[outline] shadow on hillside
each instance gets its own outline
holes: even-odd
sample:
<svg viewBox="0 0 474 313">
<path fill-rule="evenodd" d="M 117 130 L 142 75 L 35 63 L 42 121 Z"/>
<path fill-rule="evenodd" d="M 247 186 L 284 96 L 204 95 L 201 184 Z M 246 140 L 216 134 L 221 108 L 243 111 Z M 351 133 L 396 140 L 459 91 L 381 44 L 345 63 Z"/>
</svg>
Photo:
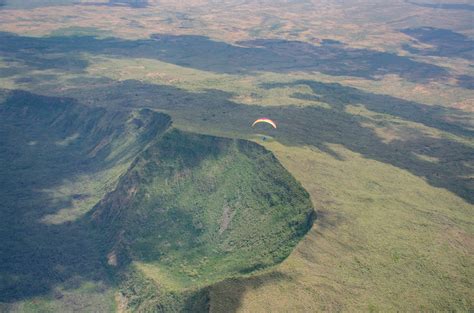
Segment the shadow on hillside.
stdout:
<svg viewBox="0 0 474 313">
<path fill-rule="evenodd" d="M 452 116 L 462 117 L 467 118 L 472 115 L 466 112 L 435 105 L 427 105 L 405 100 L 391 96 L 366 92 L 353 87 L 349 87 L 336 83 L 324 83 L 308 80 L 300 80 L 287 84 L 282 83 L 264 84 L 260 86 L 267 89 L 276 88 L 294 87 L 300 85 L 304 85 L 310 87 L 313 93 L 312 95 L 302 94 L 294 94 L 292 97 L 304 100 L 315 100 L 326 103 L 339 110 L 345 110 L 347 106 L 363 104 L 366 108 L 372 111 L 383 114 L 388 114 L 405 120 L 414 122 L 462 136 L 474 136 L 474 130 L 470 129 L 468 125 L 464 125 L 458 121 L 454 122 L 447 119 L 447 117 Z"/>
<path fill-rule="evenodd" d="M 81 160 L 70 160 L 61 166 L 61 158 L 75 157 L 73 153 L 62 156 L 55 154 L 53 150 L 46 161 L 44 155 L 51 152 L 37 147 L 37 142 L 46 138 L 39 136 L 31 136 L 32 140 L 25 143 L 26 137 L 14 134 L 22 129 L 42 131 L 21 121 L 21 117 L 10 114 L 2 107 L 1 114 L 2 125 L 0 129 L 2 135 L 0 139 L 2 149 L 0 151 L 1 168 L 0 191 L 1 204 L 0 217 L 1 228 L 0 259 L 0 302 L 11 302 L 49 293 L 55 285 L 62 283 L 69 284 L 73 288 L 78 288 L 82 282 L 106 280 L 104 269 L 93 236 L 83 221 L 69 222 L 58 225 L 47 225 L 39 221 L 43 215 L 50 214 L 72 205 L 73 197 L 64 198 L 55 201 L 51 195 L 42 191 L 61 184 L 76 173 L 73 169 L 68 169 L 67 165 L 77 165 Z M 22 101 L 36 101 L 40 107 L 45 98 L 41 99 L 33 95 L 20 96 Z M 2 106 L 18 101 L 14 95 L 3 102 Z M 58 99 L 49 98 L 48 101 L 61 105 Z M 6 121 L 8 118 L 17 119 L 16 125 Z"/>
<path fill-rule="evenodd" d="M 428 3 L 418 2 L 407 0 L 406 2 L 410 4 L 422 7 L 435 9 L 452 10 L 459 10 L 474 11 L 474 5 L 466 3 L 439 3 L 441 2 L 433 3 Z"/>
<path fill-rule="evenodd" d="M 161 110 L 178 116 L 188 124 L 204 131 L 208 124 L 211 132 L 217 129 L 225 133 L 244 135 L 253 135 L 257 131 L 248 125 L 258 117 L 265 116 L 275 119 L 280 127 L 275 130 L 268 130 L 267 134 L 288 145 L 306 145 L 313 146 L 334 156 L 339 157 L 337 153 L 331 150 L 328 144 L 339 144 L 366 157 L 399 167 L 427 180 L 431 185 L 447 189 L 462 197 L 467 201 L 474 203 L 474 197 L 472 193 L 473 181 L 469 177 L 474 156 L 474 148 L 445 136 L 438 137 L 413 126 L 407 126 L 403 121 L 413 122 L 463 138 L 472 138 L 474 133 L 469 123 L 471 114 L 462 111 L 438 106 L 430 106 L 389 96 L 370 93 L 337 84 L 323 83 L 312 81 L 298 81 L 288 85 L 301 84 L 309 86 L 314 93 L 308 98 L 317 98 L 320 102 L 328 104 L 330 108 L 318 106 L 288 106 L 268 107 L 244 105 L 231 101 L 232 94 L 216 90 L 197 93 L 191 93 L 171 86 L 155 85 L 129 80 L 107 86 L 106 93 L 101 87 L 88 89 L 87 99 L 117 107 L 128 107 L 138 99 L 142 99 L 138 105 Z M 347 112 L 349 104 L 353 107 L 361 106 L 371 111 L 374 116 L 355 115 Z M 389 140 L 385 140 L 379 136 L 373 128 L 384 128 L 397 134 Z M 73 97 L 82 97 L 81 89 L 67 91 Z M 264 88 L 276 88 L 286 86 L 279 84 L 264 85 Z M 400 118 L 400 121 L 390 122 L 385 115 Z M 294 97 L 304 98 L 300 93 Z M 108 95 L 115 95 L 111 99 Z"/>
<path fill-rule="evenodd" d="M 99 108 L 88 108 L 69 98 L 47 97 L 21 91 L 0 91 L 0 195 L 0 299 L 0 303 L 9 303 L 51 293 L 57 301 L 63 298 L 62 290 L 55 288 L 60 285 L 66 290 L 81 288 L 82 283 L 93 282 L 99 285 L 97 293 L 106 293 L 110 281 L 104 264 L 106 252 L 98 237 L 86 218 L 81 217 L 56 224 L 48 224 L 42 219 L 48 215 L 72 207 L 75 201 L 87 199 L 94 195 L 68 187 L 68 182 L 74 182 L 78 176 L 96 174 L 132 157 L 136 147 L 112 156 L 111 144 L 106 144 L 103 138 L 119 138 L 126 135 L 125 122 L 129 115 L 118 112 L 108 112 Z M 87 301 L 77 301 L 67 304 L 73 309 L 84 309 Z M 153 124 L 151 133 L 143 132 L 143 136 L 155 137 Z M 77 138 L 81 140 L 65 143 L 64 138 Z M 137 137 L 136 146 L 143 145 L 142 137 Z M 67 190 L 58 190 L 62 186 Z M 90 180 L 84 183 L 95 183 Z"/>
<path fill-rule="evenodd" d="M 107 2 L 96 2 L 92 1 L 88 2 L 80 2 L 80 5 L 93 6 L 109 6 L 111 7 L 118 6 L 120 7 L 125 6 L 133 8 L 145 8 L 149 6 L 148 0 L 110 0 Z"/>
<path fill-rule="evenodd" d="M 429 184 L 449 190 L 474 204 L 472 173 L 473 148 L 447 137 L 432 136 L 416 128 L 410 128 L 402 123 L 385 120 L 386 114 L 444 131 L 450 134 L 469 138 L 473 137 L 472 129 L 452 118 L 468 114 L 461 111 L 411 102 L 389 96 L 373 94 L 338 84 L 330 84 L 311 81 L 298 81 L 288 85 L 276 84 L 264 85 L 263 88 L 278 88 L 302 83 L 312 89 L 312 94 L 295 94 L 299 99 L 317 100 L 330 106 L 290 106 L 268 107 L 244 105 L 229 100 L 235 95 L 217 90 L 194 93 L 170 86 L 154 85 L 131 80 L 119 82 L 101 80 L 101 84 L 79 86 L 75 89 L 62 90 L 64 97 L 45 97 L 21 91 L 2 93 L 0 140 L 0 196 L 2 203 L 0 214 L 0 233 L 2 240 L 0 244 L 0 302 L 10 302 L 49 293 L 59 284 L 77 286 L 84 281 L 107 281 L 107 272 L 103 264 L 106 251 L 99 245 L 95 234 L 84 219 L 57 225 L 49 225 L 37 222 L 44 216 L 69 206 L 73 200 L 87 195 L 73 194 L 69 197 L 56 199 L 43 191 L 61 185 L 66 180 L 81 173 L 99 170 L 110 151 L 99 154 L 94 166 L 86 161 L 80 147 L 72 145 L 68 153 L 60 153 L 49 145 L 28 145 L 24 143 L 46 140 L 54 141 L 65 136 L 64 131 L 76 127 L 65 122 L 63 108 L 85 102 L 125 110 L 139 106 L 161 110 L 177 116 L 193 128 L 252 137 L 257 130 L 251 128 L 250 123 L 258 117 L 266 116 L 276 120 L 279 125 L 278 129 L 259 130 L 287 145 L 312 146 L 343 160 L 329 145 L 338 144 L 367 158 L 393 165 L 425 179 Z M 103 109 L 90 109 L 93 115 L 71 120 L 85 130 L 94 126 L 94 119 L 107 118 L 107 124 L 116 125 L 121 121 L 102 113 Z M 9 104 L 27 106 L 38 109 L 33 115 L 38 119 L 52 122 L 46 130 L 24 118 L 24 108 L 8 113 Z M 396 127 L 402 133 L 385 142 L 368 124 L 377 128 Z M 348 112 L 348 105 L 366 107 L 374 116 L 355 115 Z M 38 108 L 49 107 L 46 113 Z M 70 116 L 78 117 L 79 111 Z"/>
<path fill-rule="evenodd" d="M 214 41 L 204 36 L 184 35 L 180 36 L 157 34 L 148 39 L 130 40 L 115 38 L 102 39 L 91 36 L 74 36 L 26 37 L 4 32 L 0 34 L 0 56 L 7 61 L 19 62 L 31 69 L 55 69 L 63 71 L 80 73 L 88 67 L 89 63 L 80 53 L 86 53 L 121 58 L 146 58 L 159 60 L 181 66 L 220 73 L 238 74 L 262 71 L 285 73 L 294 71 L 315 72 L 338 76 L 352 76 L 370 79 L 377 79 L 386 74 L 395 74 L 414 82 L 438 81 L 451 77 L 447 69 L 431 64 L 415 61 L 407 57 L 394 54 L 366 49 L 352 48 L 342 43 L 331 40 L 322 40 L 320 46 L 298 41 L 263 39 L 239 42 L 234 45 L 223 42 Z"/>
<path fill-rule="evenodd" d="M 32 9 L 44 7 L 59 6 L 70 6 L 74 5 L 89 6 L 96 6 L 119 7 L 142 8 L 146 8 L 150 5 L 148 0 L 108 0 L 108 2 L 78 0 L 37 0 L 33 1 L 11 0 L 0 0 L 0 8 L 3 6 L 7 8 L 10 7 L 17 9 Z"/>
<path fill-rule="evenodd" d="M 450 30 L 430 27 L 422 27 L 420 28 L 410 28 L 401 30 L 403 33 L 411 37 L 418 42 L 429 45 L 430 48 L 421 49 L 408 44 L 404 45 L 404 49 L 410 53 L 428 56 L 455 57 L 463 58 L 470 61 L 474 61 L 474 41 L 462 34 L 454 32 Z"/>
<path fill-rule="evenodd" d="M 5 9 L 34 9 L 43 7 L 62 6 L 68 6 L 76 4 L 80 0 L 35 0 L 31 1 L 15 0 L 0 0 L 0 9 L 2 6 L 2 2 Z"/>
<path fill-rule="evenodd" d="M 254 276 L 242 278 L 235 278 L 222 281 L 210 287 L 210 311 L 227 312 L 231 313 L 238 312 L 242 304 L 241 300 L 244 294 L 252 290 L 255 290 L 265 285 L 272 284 L 277 284 L 278 282 L 292 279 L 293 278 L 284 273 L 276 271 L 272 271 L 264 274 L 258 274 Z"/>
</svg>

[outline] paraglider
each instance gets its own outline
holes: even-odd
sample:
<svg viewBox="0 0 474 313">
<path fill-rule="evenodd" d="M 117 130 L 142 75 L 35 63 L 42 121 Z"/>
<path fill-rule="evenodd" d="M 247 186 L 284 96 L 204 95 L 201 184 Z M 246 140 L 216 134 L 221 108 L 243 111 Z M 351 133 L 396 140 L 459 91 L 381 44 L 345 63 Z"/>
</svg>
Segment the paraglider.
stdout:
<svg viewBox="0 0 474 313">
<path fill-rule="evenodd" d="M 259 118 L 253 122 L 252 127 L 259 123 L 265 123 L 269 124 L 274 128 L 276 129 L 277 127 L 276 123 L 272 120 L 267 118 Z M 266 141 L 267 137 L 266 136 L 262 136 L 262 140 L 265 141 Z"/>
<path fill-rule="evenodd" d="M 270 119 L 266 118 L 259 118 L 261 119 L 257 119 L 252 125 L 253 128 L 256 124 L 261 123 L 267 123 L 271 125 L 272 127 L 276 129 L 277 127 L 275 122 Z"/>
</svg>

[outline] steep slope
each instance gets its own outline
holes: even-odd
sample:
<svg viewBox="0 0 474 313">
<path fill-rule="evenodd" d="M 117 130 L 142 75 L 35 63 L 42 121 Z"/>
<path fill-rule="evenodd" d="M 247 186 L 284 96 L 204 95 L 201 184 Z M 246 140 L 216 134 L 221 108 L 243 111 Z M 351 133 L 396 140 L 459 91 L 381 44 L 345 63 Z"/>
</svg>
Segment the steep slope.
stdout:
<svg viewBox="0 0 474 313">
<path fill-rule="evenodd" d="M 188 297 L 200 299 L 201 307 L 193 310 L 206 310 L 206 294 L 200 289 L 227 278 L 245 275 L 281 262 L 312 225 L 313 211 L 308 194 L 266 149 L 252 142 L 192 134 L 172 129 L 140 155 L 122 178 L 116 190 L 103 199 L 98 205 L 93 215 L 98 227 L 109 231 L 111 250 L 109 254 L 109 265 L 116 266 L 132 263 L 129 267 L 139 271 L 127 277 L 136 283 L 128 283 L 122 291 L 126 297 L 136 299 L 130 306 L 133 310 L 145 310 L 162 307 L 171 310 L 189 309 L 189 305 L 195 305 L 197 300 L 189 301 Z M 155 285 L 160 299 L 148 298 L 141 288 L 139 292 L 129 289 L 139 281 L 148 286 Z M 143 274 L 149 282 L 138 279 Z"/>
<path fill-rule="evenodd" d="M 45 97 L 26 92 L 0 90 L 0 300 L 0 311 L 45 311 L 91 310 L 86 308 L 95 307 L 97 311 L 107 311 L 114 307 L 113 290 L 103 265 L 101 247 L 84 216 L 107 192 L 113 189 L 120 176 L 139 152 L 143 150 L 150 140 L 169 126 L 170 120 L 168 116 L 147 110 L 131 112 L 114 112 L 86 107 L 69 98 Z"/>
<path fill-rule="evenodd" d="M 134 111 L 112 111 L 84 106 L 69 98 L 45 97 L 26 92 L 2 90 L 0 97 L 0 239 L 0 309 L 10 311 L 89 311 L 93 307 L 96 312 L 113 311 L 118 304 L 134 311 L 207 311 L 209 303 L 209 286 L 229 278 L 247 276 L 278 263 L 288 256 L 297 243 L 313 224 L 313 209 L 307 193 L 266 148 L 251 142 L 189 133 L 172 128 L 170 116 L 145 109 Z"/>
</svg>

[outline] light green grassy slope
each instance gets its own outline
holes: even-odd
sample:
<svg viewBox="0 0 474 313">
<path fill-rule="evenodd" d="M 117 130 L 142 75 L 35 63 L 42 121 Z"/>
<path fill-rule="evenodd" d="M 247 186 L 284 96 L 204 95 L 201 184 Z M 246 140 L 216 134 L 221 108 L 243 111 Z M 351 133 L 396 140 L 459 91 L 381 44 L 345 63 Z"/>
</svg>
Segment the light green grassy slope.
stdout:
<svg viewBox="0 0 474 313">
<path fill-rule="evenodd" d="M 340 155 L 339 159 L 322 151 L 305 147 L 289 148 L 277 143 L 266 145 L 307 189 L 319 210 L 318 219 L 312 229 L 290 257 L 270 274 L 239 280 L 228 281 L 216 286 L 211 293 L 211 312 L 287 312 L 338 311 L 382 312 L 395 311 L 415 312 L 424 311 L 450 311 L 467 312 L 473 309 L 474 266 L 473 257 L 474 247 L 472 239 L 474 232 L 472 218 L 473 206 L 463 199 L 444 189 L 431 186 L 424 180 L 408 172 L 387 164 L 368 159 L 341 146 L 331 146 Z"/>
</svg>

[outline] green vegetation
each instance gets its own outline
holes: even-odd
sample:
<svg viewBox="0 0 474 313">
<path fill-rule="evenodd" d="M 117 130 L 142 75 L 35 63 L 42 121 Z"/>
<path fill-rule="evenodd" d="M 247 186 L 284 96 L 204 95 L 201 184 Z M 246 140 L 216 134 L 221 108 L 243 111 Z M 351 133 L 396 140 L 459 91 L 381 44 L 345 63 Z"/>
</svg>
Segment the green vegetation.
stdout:
<svg viewBox="0 0 474 313">
<path fill-rule="evenodd" d="M 161 280 L 158 284 L 157 281 L 150 277 L 150 273 L 142 269 L 132 268 L 121 277 L 122 283 L 120 286 L 120 293 L 127 308 L 133 312 L 207 312 L 209 308 L 209 297 L 207 288 L 196 290 L 170 290 L 165 287 L 160 286 Z"/>
<path fill-rule="evenodd" d="M 94 307 L 98 312 L 111 310 L 115 305 L 113 298 L 114 291 L 105 268 L 97 234 L 92 229 L 84 216 L 106 193 L 114 188 L 119 176 L 125 171 L 136 154 L 144 148 L 148 141 L 170 123 L 167 116 L 144 110 L 129 114 L 124 112 L 108 112 L 102 109 L 84 107 L 69 99 L 39 96 L 25 92 L 12 92 L 3 90 L 1 94 L 0 115 L 0 173 L 0 235 L 3 239 L 0 244 L 0 298 L 1 308 L 23 311 L 63 311 L 63 309 L 84 310 L 88 307 Z"/>
<path fill-rule="evenodd" d="M 275 142 L 265 146 L 297 177 L 312 196 L 313 201 L 319 205 L 318 216 L 315 225 L 290 256 L 270 275 L 257 275 L 242 279 L 227 281 L 213 287 L 210 294 L 211 306 L 216 312 L 268 312 L 349 311 L 366 312 L 372 309 L 381 312 L 393 311 L 397 307 L 409 312 L 430 311 L 444 311 L 469 312 L 474 304 L 472 295 L 474 268 L 471 237 L 474 231 L 472 221 L 472 205 L 447 190 L 430 186 L 425 180 L 397 167 L 367 158 L 340 145 L 331 145 L 338 157 L 312 147 L 289 147 Z"/>
<path fill-rule="evenodd" d="M 0 109 L 2 138 L 1 171 L 6 174 L 0 182 L 2 193 L 2 237 L 11 239 L 2 242 L 2 301 L 21 300 L 12 310 L 57 310 L 79 300 L 77 309 L 93 306 L 108 311 L 116 282 L 130 308 L 147 307 L 182 308 L 207 305 L 207 286 L 230 277 L 241 276 L 275 265 L 283 260 L 312 225 L 313 209 L 307 193 L 278 162 L 270 152 L 252 142 L 199 135 L 169 129 L 170 117 L 146 109 L 129 113 L 84 107 L 69 99 L 45 97 L 23 92 L 3 91 Z M 121 273 L 122 279 L 111 279 L 109 275 L 114 267 Z M 141 292 L 133 292 L 137 290 L 160 290 L 156 294 Z M 31 252 L 34 246 L 33 259 L 21 258 Z M 157 279 L 163 272 L 168 280 Z M 80 300 L 91 293 L 88 301 Z M 35 299 L 39 293 L 45 297 Z"/>
<path fill-rule="evenodd" d="M 92 214 L 98 228 L 112 228 L 111 256 L 123 255 L 120 249 L 126 250 L 131 261 L 139 261 L 138 268 L 152 276 L 159 276 L 155 281 L 164 290 L 179 291 L 208 285 L 224 279 L 254 272 L 279 263 L 290 254 L 291 250 L 312 225 L 312 206 L 307 193 L 278 162 L 271 153 L 252 142 L 197 135 L 171 130 L 148 148 L 136 159 L 126 175 L 121 178 L 116 190 L 104 198 Z"/>
<path fill-rule="evenodd" d="M 171 312 L 318 312 L 322 311 L 377 312 L 474 311 L 474 219 L 474 92 L 472 5 L 406 1 L 240 1 L 146 1 L 81 0 L 40 0 L 34 1 L 0 0 L 0 155 L 0 312 Z M 250 127 L 253 120 L 263 116 L 275 119 L 279 128 Z M 303 186 L 317 209 L 318 218 L 307 234 L 310 204 Z M 264 148 L 241 139 L 256 141 Z"/>
</svg>

